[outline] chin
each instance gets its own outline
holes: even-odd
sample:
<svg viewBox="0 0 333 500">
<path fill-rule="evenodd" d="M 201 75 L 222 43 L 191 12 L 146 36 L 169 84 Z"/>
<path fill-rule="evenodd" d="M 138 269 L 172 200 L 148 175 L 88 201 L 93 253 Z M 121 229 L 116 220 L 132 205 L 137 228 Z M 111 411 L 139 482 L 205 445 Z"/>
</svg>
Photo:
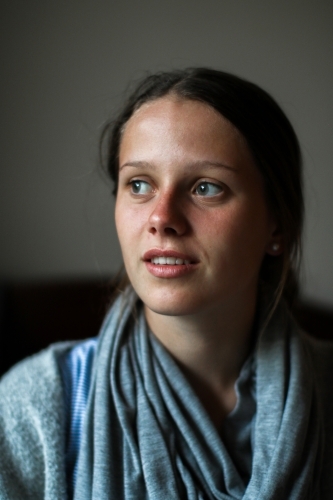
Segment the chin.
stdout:
<svg viewBox="0 0 333 500">
<path fill-rule="evenodd" d="M 163 294 L 159 297 L 157 293 L 152 296 L 147 297 L 146 294 L 138 294 L 146 308 L 157 314 L 168 316 L 184 316 L 196 314 L 201 310 L 206 308 L 207 306 L 202 297 L 195 297 L 188 293 L 184 295 L 179 293 Z"/>
<path fill-rule="evenodd" d="M 168 316 L 183 316 L 190 315 L 194 313 L 193 307 L 185 307 L 181 304 L 174 305 L 172 304 L 149 304 L 145 303 L 145 307 L 147 308 L 156 314 Z"/>
<path fill-rule="evenodd" d="M 208 311 L 214 309 L 217 305 L 220 306 L 221 301 L 226 300 L 228 295 L 225 290 L 216 290 L 214 292 L 206 286 L 200 286 L 195 282 L 191 282 L 183 280 L 165 280 L 156 285 L 155 279 L 148 282 L 145 280 L 131 280 L 131 283 L 138 296 L 142 301 L 145 307 L 157 314 L 168 316 L 186 316 L 197 315 Z"/>
</svg>

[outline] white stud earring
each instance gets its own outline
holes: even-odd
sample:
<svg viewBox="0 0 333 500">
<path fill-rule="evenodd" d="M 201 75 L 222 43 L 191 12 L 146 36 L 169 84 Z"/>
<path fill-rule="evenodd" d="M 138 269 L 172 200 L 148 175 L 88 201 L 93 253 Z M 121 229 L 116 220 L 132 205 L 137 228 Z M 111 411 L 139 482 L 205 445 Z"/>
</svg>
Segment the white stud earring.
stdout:
<svg viewBox="0 0 333 500">
<path fill-rule="evenodd" d="M 280 246 L 278 243 L 273 243 L 272 245 L 272 249 L 275 253 L 276 252 L 279 250 Z"/>
</svg>

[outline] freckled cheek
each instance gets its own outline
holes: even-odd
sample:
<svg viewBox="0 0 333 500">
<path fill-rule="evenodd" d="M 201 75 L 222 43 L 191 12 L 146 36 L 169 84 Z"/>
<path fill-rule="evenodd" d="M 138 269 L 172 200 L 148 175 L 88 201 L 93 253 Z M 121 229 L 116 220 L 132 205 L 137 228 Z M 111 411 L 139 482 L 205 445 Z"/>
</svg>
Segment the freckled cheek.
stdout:
<svg viewBox="0 0 333 500">
<path fill-rule="evenodd" d="M 202 219 L 200 221 L 198 217 L 197 221 L 196 226 L 199 231 L 206 235 L 212 237 L 215 241 L 217 236 L 223 239 L 228 239 L 228 237 L 237 237 L 237 235 L 242 234 L 244 227 L 244 220 L 241 220 L 237 211 L 233 210 L 225 210 L 222 212 L 218 212 L 214 213 L 213 211 L 208 214 L 209 216 Z"/>
<path fill-rule="evenodd" d="M 200 235 L 200 240 L 205 242 L 205 248 L 213 252 L 218 259 L 222 258 L 221 262 L 230 260 L 237 256 L 242 260 L 247 254 L 247 252 L 252 245 L 255 238 L 255 231 L 253 227 L 253 221 L 250 220 L 246 211 L 230 209 L 226 210 L 222 213 L 210 213 L 210 216 L 197 225 L 197 231 Z"/>
<path fill-rule="evenodd" d="M 217 235 L 221 235 L 224 233 L 225 219 L 218 216 L 212 213 L 210 213 L 208 217 L 202 218 L 198 217 L 193 219 L 194 224 L 193 224 L 199 237 L 205 237 L 211 240 L 215 240 Z"/>
</svg>

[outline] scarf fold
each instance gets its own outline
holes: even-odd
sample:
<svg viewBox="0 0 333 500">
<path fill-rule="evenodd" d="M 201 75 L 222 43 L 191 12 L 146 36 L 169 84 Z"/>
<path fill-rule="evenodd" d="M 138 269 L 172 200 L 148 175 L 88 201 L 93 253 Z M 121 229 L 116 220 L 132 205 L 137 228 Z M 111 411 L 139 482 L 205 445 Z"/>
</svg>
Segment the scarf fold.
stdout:
<svg viewBox="0 0 333 500">
<path fill-rule="evenodd" d="M 92 382 L 79 456 L 77 477 L 74 495 L 74 500 L 104 500 L 108 499 L 127 500 L 160 499 L 177 500 L 183 498 L 191 500 L 270 499 L 274 500 L 319 498 L 318 490 L 321 448 L 321 429 L 311 360 L 292 320 L 281 304 L 258 341 L 255 352 L 257 412 L 255 426 L 252 473 L 249 484 L 245 485 L 219 435 L 199 401 L 176 364 L 156 338 L 148 331 L 142 307 L 138 306 L 136 296 L 129 288 L 114 304 L 103 326 L 94 364 Z"/>
</svg>

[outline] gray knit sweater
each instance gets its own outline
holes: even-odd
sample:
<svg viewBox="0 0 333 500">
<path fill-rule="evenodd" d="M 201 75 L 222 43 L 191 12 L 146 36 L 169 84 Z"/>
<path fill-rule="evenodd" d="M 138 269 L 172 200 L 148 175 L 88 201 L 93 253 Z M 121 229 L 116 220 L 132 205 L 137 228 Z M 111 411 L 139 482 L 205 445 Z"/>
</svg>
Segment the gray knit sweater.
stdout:
<svg viewBox="0 0 333 500">
<path fill-rule="evenodd" d="M 67 499 L 65 471 L 65 424 L 63 387 L 57 361 L 57 357 L 69 349 L 72 344 L 65 343 L 52 346 L 46 350 L 18 364 L 4 376 L 0 384 L 0 500 L 37 500 L 41 499 L 52 500 L 62 500 Z M 333 344 L 316 341 L 304 335 L 304 342 L 308 347 L 313 363 L 317 385 L 316 392 L 325 424 L 323 446 L 321 454 L 320 477 L 321 491 L 320 498 L 324 500 L 333 499 Z M 307 454 L 307 448 L 297 452 Z"/>
<path fill-rule="evenodd" d="M 58 344 L 18 364 L 3 377 L 0 386 L 0 496 L 1 500 L 37 500 L 41 499 L 56 500 L 63 500 L 67 498 L 65 471 L 65 428 L 64 399 L 62 383 L 56 358 L 60 353 L 69 348 L 69 344 Z"/>
</svg>

